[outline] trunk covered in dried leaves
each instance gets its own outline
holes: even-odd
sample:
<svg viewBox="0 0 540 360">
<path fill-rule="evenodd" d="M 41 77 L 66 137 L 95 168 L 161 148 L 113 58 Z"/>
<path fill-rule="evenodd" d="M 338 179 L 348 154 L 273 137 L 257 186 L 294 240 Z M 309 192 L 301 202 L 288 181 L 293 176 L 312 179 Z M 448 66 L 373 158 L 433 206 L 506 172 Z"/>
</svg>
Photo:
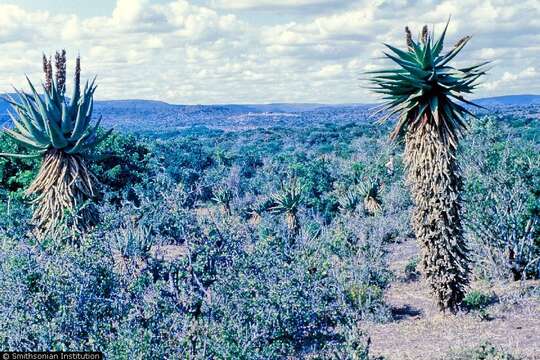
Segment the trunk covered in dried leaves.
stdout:
<svg viewBox="0 0 540 360">
<path fill-rule="evenodd" d="M 460 192 L 462 185 L 459 169 L 455 156 L 456 150 L 455 146 L 446 142 L 434 125 L 429 122 L 426 125 L 408 133 L 405 138 L 405 162 L 408 172 L 408 180 L 416 207 L 412 221 L 414 230 L 422 250 L 422 263 L 424 273 L 437 300 L 441 310 L 448 309 L 454 312 L 463 298 L 466 285 L 468 281 L 468 263 L 467 248 L 464 241 L 460 213 Z"/>
<path fill-rule="evenodd" d="M 35 206 L 33 219 L 41 235 L 53 232 L 66 219 L 66 215 L 72 214 L 68 227 L 79 234 L 97 223 L 97 213 L 95 207 L 91 204 L 84 205 L 86 201 L 96 197 L 97 186 L 98 182 L 94 175 L 87 169 L 84 159 L 79 155 L 70 155 L 60 150 L 52 149 L 46 153 L 38 175 L 26 192 L 28 196 L 37 195 L 32 202 Z"/>
</svg>

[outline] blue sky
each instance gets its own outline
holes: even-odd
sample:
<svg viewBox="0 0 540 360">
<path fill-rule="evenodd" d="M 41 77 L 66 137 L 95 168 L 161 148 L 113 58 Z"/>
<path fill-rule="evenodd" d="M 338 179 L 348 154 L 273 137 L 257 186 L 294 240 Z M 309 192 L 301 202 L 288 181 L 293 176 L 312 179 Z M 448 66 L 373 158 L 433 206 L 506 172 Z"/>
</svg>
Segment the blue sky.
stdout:
<svg viewBox="0 0 540 360">
<path fill-rule="evenodd" d="M 140 98 L 162 100 L 174 103 L 239 103 L 306 102 L 334 103 L 369 102 L 375 100 L 358 79 L 363 71 L 374 69 L 384 65 L 381 56 L 384 42 L 403 47 L 403 26 L 408 25 L 417 32 L 424 23 L 440 31 L 451 14 L 448 44 L 469 33 L 474 37 L 457 61 L 457 65 L 493 60 L 493 68 L 475 97 L 540 92 L 540 0 L 511 1 L 505 0 L 371 0 L 117 0 L 68 1 L 62 0 L 0 0 L 0 92 L 10 91 L 11 86 L 24 87 L 24 74 L 35 80 L 40 78 L 40 61 L 42 52 L 51 53 L 57 49 L 65 48 L 72 59 L 80 52 L 83 64 L 83 76 L 99 75 L 99 87 L 95 97 L 102 99 Z"/>
</svg>

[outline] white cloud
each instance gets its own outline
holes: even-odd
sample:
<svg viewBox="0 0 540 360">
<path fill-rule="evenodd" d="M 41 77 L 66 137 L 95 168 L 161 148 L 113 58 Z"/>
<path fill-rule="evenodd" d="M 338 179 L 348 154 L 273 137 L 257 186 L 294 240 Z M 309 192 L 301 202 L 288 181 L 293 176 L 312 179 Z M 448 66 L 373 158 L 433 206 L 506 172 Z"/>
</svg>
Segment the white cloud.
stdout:
<svg viewBox="0 0 540 360">
<path fill-rule="evenodd" d="M 504 0 L 475 1 L 471 0 L 417 0 L 411 6 L 411 1 L 287 0 L 207 0 L 203 6 L 184 0 L 173 0 L 159 4 L 146 0 L 118 0 L 108 16 L 84 18 L 81 14 L 60 14 L 20 7 L 12 0 L 12 4 L 0 4 L 0 92 L 10 91 L 10 85 L 24 86 L 24 74 L 37 79 L 41 77 L 41 54 L 65 47 L 72 59 L 81 52 L 84 76 L 99 74 L 98 98 L 140 98 L 159 99 L 177 103 L 206 103 L 295 101 L 334 102 L 367 102 L 373 100 L 372 94 L 363 89 L 357 79 L 361 73 L 382 66 L 382 42 L 403 46 L 403 27 L 407 24 L 417 32 L 425 22 L 440 32 L 448 18 L 452 14 L 447 43 L 451 44 L 463 35 L 472 34 L 474 38 L 455 62 L 459 65 L 494 59 L 494 67 L 476 96 L 540 92 L 540 82 L 537 65 L 540 59 L 540 1 L 526 0 L 511 4 Z M 253 10 L 276 10 L 257 15 L 253 15 Z"/>
<path fill-rule="evenodd" d="M 214 0 L 209 3 L 214 7 L 231 10 L 262 9 L 289 8 L 298 8 L 318 6 L 336 6 L 345 3 L 351 2 L 353 1 L 333 0 Z"/>
<path fill-rule="evenodd" d="M 112 21 L 119 26 L 132 26 L 136 24 L 136 22 L 140 20 L 144 11 L 144 6 L 147 1 L 143 0 L 118 0 L 115 8 L 112 14 Z"/>
<path fill-rule="evenodd" d="M 343 73 L 343 66 L 340 64 L 335 64 L 331 65 L 327 65 L 321 68 L 316 74 L 317 77 L 322 78 L 333 78 Z"/>
<path fill-rule="evenodd" d="M 504 72 L 499 79 L 482 84 L 483 87 L 490 90 L 494 90 L 500 88 L 504 86 L 504 88 L 515 87 L 521 85 L 526 89 L 527 83 L 531 79 L 538 78 L 540 75 L 535 68 L 531 66 L 519 72 Z M 525 89 L 524 92 L 528 92 Z"/>
</svg>

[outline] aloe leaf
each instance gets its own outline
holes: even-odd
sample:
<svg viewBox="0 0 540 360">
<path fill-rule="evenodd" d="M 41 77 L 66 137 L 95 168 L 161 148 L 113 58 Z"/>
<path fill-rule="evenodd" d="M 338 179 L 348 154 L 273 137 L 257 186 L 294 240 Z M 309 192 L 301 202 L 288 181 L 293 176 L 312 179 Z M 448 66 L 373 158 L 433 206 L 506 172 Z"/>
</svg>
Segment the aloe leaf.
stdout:
<svg viewBox="0 0 540 360">
<path fill-rule="evenodd" d="M 10 112 L 8 112 L 8 115 L 15 126 L 21 135 L 25 136 L 25 137 L 34 141 L 42 146 L 46 146 L 49 144 L 49 140 L 40 130 L 35 128 L 31 122 L 23 115 L 19 113 L 19 120 Z"/>
<path fill-rule="evenodd" d="M 50 95 L 50 97 L 53 103 L 56 104 L 60 102 L 60 97 L 57 90 L 57 86 L 56 79 L 53 78 L 52 81 Z"/>
<path fill-rule="evenodd" d="M 45 104 L 45 107 L 49 115 L 48 119 L 49 121 L 53 121 L 59 125 L 60 126 L 62 117 L 61 110 L 54 102 L 50 95 L 46 90 L 45 86 L 42 83 L 43 91 L 43 96 Z"/>
<path fill-rule="evenodd" d="M 470 101 L 466 99 L 462 96 L 456 95 L 450 93 L 449 95 L 454 98 L 469 105 L 474 106 L 478 108 L 484 109 L 486 110 L 488 109 L 480 105 Z"/>
<path fill-rule="evenodd" d="M 440 66 L 444 66 L 446 64 L 456 56 L 463 48 L 468 42 L 471 38 L 469 35 L 468 37 L 464 38 L 464 39 L 461 44 L 453 49 L 448 53 L 442 57 L 440 58 L 440 62 L 436 65 Z"/>
<path fill-rule="evenodd" d="M 73 92 L 70 101 L 68 108 L 70 117 L 73 119 L 76 115 L 77 105 L 79 100 L 80 94 L 80 90 L 78 87 L 74 86 Z"/>
<path fill-rule="evenodd" d="M 49 140 L 43 130 L 37 127 L 34 122 L 32 117 L 27 113 L 23 113 L 20 111 L 17 112 L 19 119 L 18 121 L 12 114 L 8 112 L 8 114 L 18 129 L 21 130 L 20 126 L 24 127 L 26 134 L 30 137 L 34 139 L 39 143 L 44 144 L 48 144 Z"/>
<path fill-rule="evenodd" d="M 45 104 L 37 92 L 35 88 L 27 76 L 27 80 L 32 91 L 34 100 L 38 107 L 38 109 L 44 124 L 44 129 L 49 137 L 52 135 L 49 132 L 49 126 L 46 125 L 50 122 L 49 115 L 46 110 Z"/>
<path fill-rule="evenodd" d="M 54 148 L 58 149 L 62 149 L 66 147 L 68 144 L 68 142 L 64 136 L 59 126 L 53 121 L 47 121 L 46 124 L 51 142 Z"/>
<path fill-rule="evenodd" d="M 0 157 L 19 158 L 23 159 L 36 158 L 43 156 L 41 155 L 46 151 L 41 151 L 35 154 L 24 154 L 4 153 L 0 153 Z"/>
<path fill-rule="evenodd" d="M 85 128 L 88 126 L 90 122 L 92 117 L 93 109 L 94 104 L 93 97 L 90 97 L 88 109 L 87 109 L 85 117 Z"/>
<path fill-rule="evenodd" d="M 9 118 L 10 118 L 16 129 L 24 136 L 30 138 L 32 138 L 32 136 L 24 124 L 19 121 L 10 111 L 7 112 Z"/>
<path fill-rule="evenodd" d="M 411 123 L 411 125 L 418 123 L 418 122 L 424 114 L 426 109 L 427 109 L 428 105 L 427 104 L 423 104 L 419 106 L 419 109 L 417 114 L 415 118 Z"/>
<path fill-rule="evenodd" d="M 4 131 L 6 135 L 7 135 L 24 146 L 30 148 L 30 149 L 41 150 L 46 149 L 44 148 L 48 147 L 24 136 L 10 129 L 5 128 Z"/>
<path fill-rule="evenodd" d="M 403 59 L 411 62 L 412 63 L 418 62 L 417 61 L 416 57 L 412 54 L 408 52 L 402 50 L 398 48 L 392 46 L 388 44 L 383 44 L 387 47 L 398 56 Z"/>
<path fill-rule="evenodd" d="M 444 45 L 444 41 L 448 26 L 449 26 L 450 18 L 450 16 L 441 35 L 434 45 L 433 48 L 433 55 L 435 58 L 439 55 L 442 50 Z"/>
<path fill-rule="evenodd" d="M 87 110 L 88 102 L 83 100 L 83 102 L 79 105 L 77 113 L 77 115 L 71 136 L 69 138 L 70 141 L 74 141 L 78 139 L 84 132 L 87 128 L 86 119 L 86 115 L 85 117 Z"/>
<path fill-rule="evenodd" d="M 480 63 L 470 67 L 456 69 L 462 72 L 466 73 L 470 71 L 474 70 L 489 64 L 493 62 L 491 61 L 487 61 Z"/>
<path fill-rule="evenodd" d="M 433 61 L 432 52 L 429 40 L 425 45 L 424 47 L 424 51 L 422 60 L 423 68 L 424 70 L 429 69 L 433 67 Z"/>
<path fill-rule="evenodd" d="M 473 117 L 474 118 L 476 118 L 476 115 L 468 110 L 464 107 L 457 103 L 453 102 L 453 106 L 456 108 L 456 112 L 459 113 L 463 114 L 467 114 Z"/>
<path fill-rule="evenodd" d="M 74 154 L 79 153 L 83 151 L 85 147 L 85 142 L 92 134 L 92 132 L 88 132 L 82 136 L 71 146 L 66 148 L 64 151 L 69 154 Z"/>
<path fill-rule="evenodd" d="M 425 78 L 429 76 L 431 73 L 424 70 L 419 68 L 418 65 L 405 61 L 387 53 L 384 53 L 384 54 L 410 73 L 420 78 Z"/>
<path fill-rule="evenodd" d="M 17 90 L 16 91 L 19 96 L 23 101 L 27 110 L 28 115 L 32 118 L 32 122 L 35 127 L 40 131 L 44 131 L 44 123 L 42 118 L 40 114 L 36 109 L 34 105 L 35 105 L 35 100 L 29 95 L 25 93 L 22 93 Z"/>
<path fill-rule="evenodd" d="M 25 110 L 25 107 L 22 105 L 18 103 L 9 95 L 5 96 L 2 96 L 2 99 L 12 106 L 12 108 L 16 109 Z"/>
<path fill-rule="evenodd" d="M 405 73 L 406 71 L 407 70 L 399 69 L 389 69 L 385 70 L 375 70 L 363 72 L 363 74 L 384 74 L 393 73 L 391 74 L 398 73 Z"/>
<path fill-rule="evenodd" d="M 68 109 L 67 105 L 64 103 L 62 103 L 62 114 L 61 129 L 63 134 L 68 134 L 72 129 L 72 123 L 70 115 Z"/>
<path fill-rule="evenodd" d="M 452 102 L 448 102 L 444 107 L 443 105 L 443 111 L 445 115 L 448 119 L 454 119 L 456 120 L 457 128 L 461 132 L 466 129 L 467 129 L 467 126 L 465 122 L 463 117 L 458 113 L 454 111 Z"/>
<path fill-rule="evenodd" d="M 438 128 L 440 126 L 439 109 L 439 103 L 437 95 L 430 98 L 430 110 L 433 117 Z"/>
<path fill-rule="evenodd" d="M 102 119 L 102 118 L 101 114 L 100 116 L 96 122 L 95 126 L 94 126 L 92 131 L 95 131 L 93 132 L 97 131 L 98 128 L 101 123 Z"/>
<path fill-rule="evenodd" d="M 418 45 L 418 43 L 413 40 L 412 41 L 412 46 L 416 57 L 418 62 L 422 62 L 423 56 L 423 52 L 422 48 Z"/>
</svg>

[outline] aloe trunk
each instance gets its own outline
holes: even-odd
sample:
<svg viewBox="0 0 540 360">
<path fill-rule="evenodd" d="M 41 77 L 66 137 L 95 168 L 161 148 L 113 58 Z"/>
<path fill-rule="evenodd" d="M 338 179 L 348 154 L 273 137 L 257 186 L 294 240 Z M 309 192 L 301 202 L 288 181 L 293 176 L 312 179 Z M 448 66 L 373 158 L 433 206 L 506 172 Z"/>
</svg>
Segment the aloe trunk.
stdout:
<svg viewBox="0 0 540 360">
<path fill-rule="evenodd" d="M 404 160 L 408 171 L 407 178 L 412 194 L 415 205 L 412 221 L 413 228 L 421 247 L 422 268 L 441 309 L 455 309 L 456 305 L 460 303 L 463 298 L 468 280 L 467 276 L 469 269 L 467 253 L 467 248 L 464 241 L 460 213 L 460 200 L 461 180 L 455 156 L 456 148 L 446 145 L 435 127 L 430 124 L 421 129 L 408 133 L 405 139 L 405 155 Z"/>
<path fill-rule="evenodd" d="M 97 223 L 97 214 L 93 205 L 84 203 L 96 197 L 98 182 L 94 175 L 88 170 L 84 159 L 78 155 L 71 155 L 56 149 L 49 149 L 45 155 L 37 177 L 26 191 L 26 195 L 34 198 L 32 202 L 35 206 L 33 220 L 41 233 L 48 233 L 54 230 L 55 226 L 63 221 L 67 215 L 71 215 L 71 220 L 70 228 L 82 232 Z M 85 208 L 81 209 L 85 204 Z"/>
</svg>

